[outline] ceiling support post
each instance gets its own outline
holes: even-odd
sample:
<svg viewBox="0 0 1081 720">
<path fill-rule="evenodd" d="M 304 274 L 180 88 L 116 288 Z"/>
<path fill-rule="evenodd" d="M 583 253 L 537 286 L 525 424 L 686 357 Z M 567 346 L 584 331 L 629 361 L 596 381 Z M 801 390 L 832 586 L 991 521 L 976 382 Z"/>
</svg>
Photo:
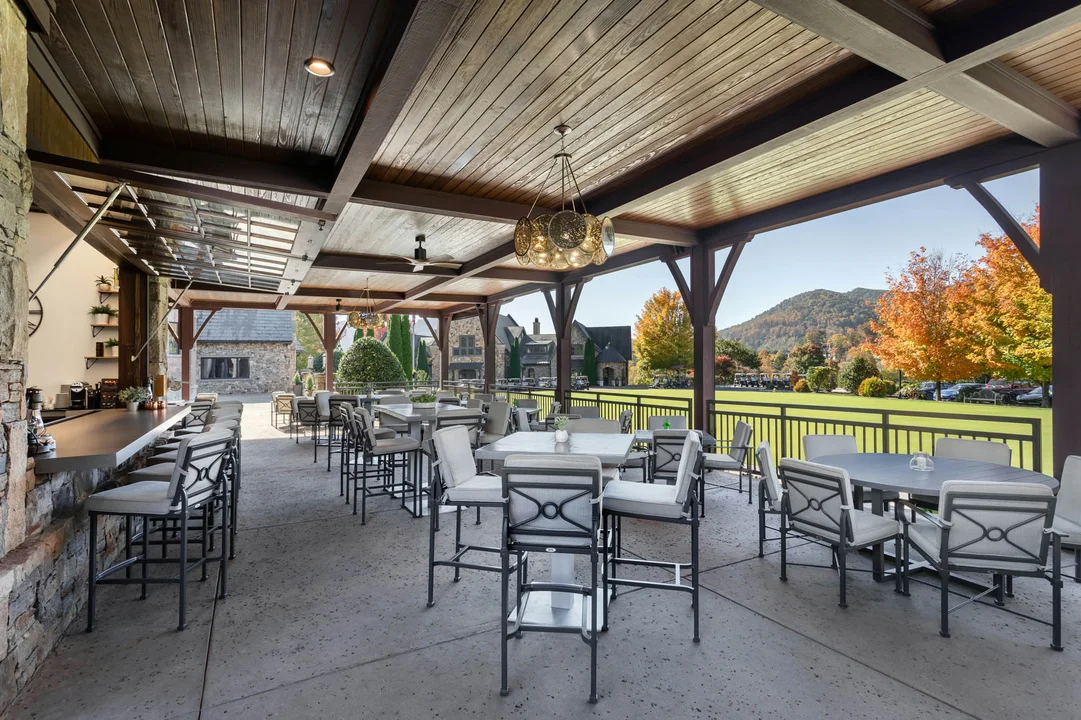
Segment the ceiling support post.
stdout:
<svg viewBox="0 0 1081 720">
<path fill-rule="evenodd" d="M 334 388 L 334 381 L 336 369 L 334 366 L 334 358 L 333 354 L 338 340 L 338 336 L 335 325 L 336 323 L 336 313 L 324 313 L 323 318 L 323 328 L 322 337 L 324 346 L 325 358 L 325 376 L 326 380 L 325 385 L 327 391 L 333 392 Z"/>
<path fill-rule="evenodd" d="M 191 363 L 195 343 L 194 320 L 194 309 L 189 306 L 179 307 L 179 324 L 178 341 L 181 357 L 181 392 L 183 401 L 190 401 L 194 395 L 191 386 Z"/>
<path fill-rule="evenodd" d="M 561 283 L 556 286 L 554 298 L 551 290 L 545 290 L 545 297 L 555 330 L 556 338 L 556 362 L 555 375 L 556 379 L 555 400 L 564 403 L 564 407 L 569 406 L 571 386 L 571 363 L 574 316 L 585 280 L 579 280 L 573 283 Z"/>
<path fill-rule="evenodd" d="M 477 311 L 481 327 L 483 342 L 483 385 L 485 393 L 491 392 L 496 383 L 496 333 L 501 302 L 477 304 Z"/>
</svg>

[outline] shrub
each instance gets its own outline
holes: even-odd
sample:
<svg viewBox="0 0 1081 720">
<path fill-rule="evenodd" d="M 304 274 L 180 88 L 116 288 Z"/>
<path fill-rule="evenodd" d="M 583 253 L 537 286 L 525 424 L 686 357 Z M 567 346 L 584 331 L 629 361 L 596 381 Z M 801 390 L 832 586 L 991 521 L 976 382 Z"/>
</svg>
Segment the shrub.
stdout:
<svg viewBox="0 0 1081 720">
<path fill-rule="evenodd" d="M 885 381 L 878 377 L 868 377 L 861 382 L 858 388 L 858 394 L 862 397 L 874 397 L 881 398 L 887 396 L 887 390 Z"/>
<path fill-rule="evenodd" d="M 341 382 L 356 383 L 405 383 L 406 379 L 400 363 L 388 347 L 374 338 L 365 337 L 355 340 L 342 359 L 338 377 Z"/>
<path fill-rule="evenodd" d="M 811 392 L 811 389 L 806 379 L 799 379 L 793 387 L 794 392 L 807 393 Z"/>
<path fill-rule="evenodd" d="M 308 374 L 306 378 L 305 384 L 306 394 L 311 395 L 314 390 L 315 384 L 314 377 L 312 374 Z"/>
<path fill-rule="evenodd" d="M 816 392 L 822 391 L 829 392 L 837 387 L 837 372 L 831 368 L 827 367 L 815 367 L 810 369 L 807 375 L 807 382 L 811 389 Z"/>
<path fill-rule="evenodd" d="M 301 385 L 301 377 L 298 371 L 294 375 L 293 380 L 293 384 L 294 386 Z"/>
<path fill-rule="evenodd" d="M 922 395 L 920 392 L 918 383 L 905 383 L 901 388 L 898 394 L 899 398 L 910 399 L 922 399 Z"/>
<path fill-rule="evenodd" d="M 895 395 L 898 391 L 897 385 L 894 381 L 887 379 L 883 378 L 883 382 L 885 387 L 885 392 L 886 396 L 891 396 Z"/>
<path fill-rule="evenodd" d="M 314 357 L 314 359 L 312 368 L 314 372 L 319 373 L 324 372 L 325 368 L 325 356 L 322 352 Z"/>
<path fill-rule="evenodd" d="M 851 393 L 856 394 L 864 380 L 873 377 L 880 377 L 881 374 L 873 358 L 868 354 L 864 353 L 854 357 L 842 367 L 839 376 L 839 385 Z"/>
</svg>

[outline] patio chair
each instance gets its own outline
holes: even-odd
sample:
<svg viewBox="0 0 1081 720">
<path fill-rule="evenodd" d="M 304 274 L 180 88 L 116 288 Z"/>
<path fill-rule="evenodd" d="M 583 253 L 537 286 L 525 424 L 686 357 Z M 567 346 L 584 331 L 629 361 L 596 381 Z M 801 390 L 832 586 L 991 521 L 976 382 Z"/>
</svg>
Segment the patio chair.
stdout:
<svg viewBox="0 0 1081 720">
<path fill-rule="evenodd" d="M 581 418 L 586 419 L 596 419 L 600 418 L 600 410 L 598 406 L 594 405 L 572 405 L 567 408 L 568 413 L 577 415 Z"/>
<path fill-rule="evenodd" d="M 1061 650 L 1061 552 L 1060 533 L 1053 528 L 1056 509 L 1056 499 L 1050 487 L 1037 483 L 962 481 L 946 481 L 941 485 L 938 516 L 927 513 L 910 503 L 903 503 L 919 513 L 917 522 L 912 522 L 899 511 L 904 527 L 903 592 L 907 594 L 909 587 L 908 569 L 910 548 L 914 547 L 940 575 L 940 635 L 949 638 L 949 613 L 994 592 L 996 606 L 1005 604 L 1005 576 L 1023 576 L 1040 577 L 1049 581 L 1052 588 L 1052 619 L 1051 623 L 1029 616 L 1024 616 L 1052 626 L 1052 649 Z M 951 574 L 965 571 L 991 573 L 993 586 L 953 607 L 949 607 L 949 582 Z M 1047 569 L 1049 549 L 1052 553 L 1050 574 Z"/>
<path fill-rule="evenodd" d="M 532 398 L 521 398 L 517 400 L 516 406 L 520 408 L 531 409 L 535 409 L 539 407 L 537 400 Z"/>
<path fill-rule="evenodd" d="M 569 432 L 574 433 L 620 434 L 621 430 L 620 423 L 616 420 L 610 420 L 598 418 L 578 418 L 569 420 L 567 428 Z"/>
<path fill-rule="evenodd" d="M 1073 550 L 1074 558 L 1074 581 L 1081 583 L 1081 456 L 1068 456 L 1065 461 L 1060 480 L 1060 486 L 1057 496 L 1054 524 L 1054 528 L 1061 536 L 1060 542 L 1062 546 Z"/>
<path fill-rule="evenodd" d="M 602 498 L 606 565 L 610 565 L 606 578 L 606 586 L 626 586 L 691 592 L 694 631 L 692 640 L 699 643 L 699 570 L 698 515 L 695 482 L 702 470 L 700 440 L 696 433 L 686 432 L 681 452 L 677 483 L 673 486 L 641 483 L 617 480 L 606 484 Z M 651 560 L 622 556 L 622 521 L 624 517 L 685 525 L 689 525 L 691 535 L 690 586 L 682 582 L 682 572 L 688 563 Z M 669 569 L 674 575 L 669 583 L 617 577 L 619 565 L 643 566 Z M 604 629 L 608 629 L 608 613 L 605 613 Z M 613 549 L 611 556 L 607 552 L 609 539 Z"/>
<path fill-rule="evenodd" d="M 856 454 L 858 451 L 855 437 L 848 435 L 805 435 L 802 440 L 805 459 L 810 462 L 815 462 L 818 457 L 839 454 Z"/>
<path fill-rule="evenodd" d="M 272 425 L 276 428 L 280 427 L 281 418 L 284 418 L 291 423 L 292 417 L 292 401 L 295 396 L 293 393 L 277 393 L 272 401 Z"/>
<path fill-rule="evenodd" d="M 794 529 L 805 537 L 831 547 L 836 565 L 831 564 L 831 568 L 839 567 L 839 607 L 847 608 L 847 555 L 864 548 L 882 545 L 892 538 L 895 544 L 895 551 L 900 557 L 901 537 L 898 521 L 894 518 L 878 516 L 853 506 L 851 481 L 845 470 L 816 463 L 786 458 L 780 462 L 780 475 L 782 484 L 781 563 L 781 580 L 786 582 L 788 565 L 822 566 L 787 562 L 787 541 L 789 530 Z M 895 591 L 901 592 L 900 573 L 895 573 Z"/>
<path fill-rule="evenodd" d="M 547 454 L 518 454 L 507 457 L 502 470 L 502 494 L 505 499 L 501 561 L 504 575 L 510 575 L 510 557 L 534 551 L 552 555 L 567 554 L 588 556 L 590 564 L 589 585 L 531 581 L 523 577 L 521 562 L 516 577 L 517 597 L 513 626 L 509 620 L 510 607 L 508 583 L 501 583 L 501 696 L 508 696 L 508 639 L 524 632 L 577 632 L 590 646 L 590 703 L 596 703 L 597 650 L 598 632 L 601 626 L 600 610 L 595 599 L 602 598 L 604 565 L 600 556 L 601 464 L 597 457 Z M 582 596 L 582 627 L 554 626 L 546 622 L 533 622 L 527 618 L 531 595 L 535 592 L 556 592 Z"/>
<path fill-rule="evenodd" d="M 636 444 L 620 469 L 633 468 L 641 468 L 643 476 L 643 482 L 649 481 L 650 454 L 648 445 Z M 620 432 L 626 434 L 633 434 L 633 409 L 627 408 L 622 411 L 619 416 Z"/>
<path fill-rule="evenodd" d="M 529 432 L 534 431 L 530 422 L 528 408 L 519 407 L 514 408 L 514 414 L 515 430 L 518 432 Z"/>
<path fill-rule="evenodd" d="M 344 421 L 340 410 L 344 405 L 351 408 L 360 406 L 357 395 L 335 394 L 327 396 L 327 404 L 329 411 L 329 416 L 326 422 L 327 434 L 327 473 L 331 470 L 332 455 L 337 453 L 341 455 L 343 451 Z"/>
<path fill-rule="evenodd" d="M 314 398 L 294 398 L 293 408 L 294 412 L 294 424 L 296 428 L 296 442 L 299 443 L 300 433 L 303 428 L 308 428 L 313 442 L 313 462 L 317 462 L 317 442 L 320 429 L 323 425 L 323 421 Z"/>
<path fill-rule="evenodd" d="M 379 413 L 378 419 L 380 427 L 394 430 L 397 434 L 404 435 L 408 435 L 410 431 L 410 427 L 408 423 L 390 417 Z M 406 395 L 403 394 L 399 395 L 391 395 L 381 398 L 376 402 L 380 405 L 410 405 L 413 401 Z"/>
<path fill-rule="evenodd" d="M 942 437 L 935 440 L 934 451 L 934 456 L 991 463 L 1006 466 L 1011 465 L 1012 452 L 1009 446 L 1002 442 Z"/>
<path fill-rule="evenodd" d="M 782 505 L 781 500 L 783 491 L 775 470 L 769 445 L 767 441 L 762 441 L 756 452 L 761 477 L 759 481 L 759 557 L 764 557 L 764 544 L 767 539 L 766 515 L 782 515 Z M 780 528 L 768 528 L 777 532 Z M 779 538 L 768 538 L 774 540 Z"/>
<path fill-rule="evenodd" d="M 742 485 L 745 474 L 748 481 L 748 504 L 752 503 L 752 494 L 751 469 L 748 461 L 750 456 L 752 429 L 748 423 L 739 420 L 735 425 L 730 443 L 717 443 L 718 448 L 728 448 L 728 453 L 706 453 L 704 461 L 706 471 L 710 470 L 728 472 L 736 472 L 738 476 L 738 492 L 742 494 Z"/>
<path fill-rule="evenodd" d="M 362 441 L 363 433 L 356 407 L 344 402 L 338 408 L 343 428 L 343 445 L 340 457 L 340 496 L 344 496 L 347 505 L 350 501 L 350 493 L 351 485 L 355 479 L 358 465 L 362 460 L 363 446 Z M 374 433 L 377 440 L 393 439 L 397 437 L 397 433 L 393 429 L 385 428 L 375 428 Z"/>
<path fill-rule="evenodd" d="M 473 398 L 485 403 L 490 403 L 494 401 L 494 395 L 491 393 L 476 393 Z"/>
<path fill-rule="evenodd" d="M 496 473 L 478 472 L 470 443 L 469 431 L 465 425 L 452 425 L 433 431 L 431 438 L 431 450 L 434 475 L 430 485 L 429 518 L 428 607 L 434 606 L 434 575 L 436 567 L 454 567 L 454 582 L 460 580 L 460 569 L 467 569 L 503 573 L 503 565 L 483 565 L 462 560 L 469 552 L 502 553 L 502 548 L 462 543 L 461 534 L 462 507 L 500 507 L 504 506 L 501 477 Z M 439 506 L 451 506 L 455 508 L 455 529 L 454 552 L 448 559 L 435 559 L 435 540 L 439 525 Z M 514 572 L 524 559 L 520 556 L 509 572 Z M 503 575 L 501 582 L 505 586 L 509 575 Z"/>
<path fill-rule="evenodd" d="M 413 490 L 415 516 L 419 499 L 419 472 L 417 468 L 417 454 L 420 448 L 420 441 L 406 436 L 384 439 L 378 439 L 370 414 L 363 408 L 357 408 L 355 412 L 360 424 L 362 447 L 362 455 L 359 472 L 353 475 L 353 514 L 357 515 L 358 495 L 360 499 L 361 525 L 366 524 L 366 503 L 369 496 L 398 494 L 401 498 L 401 505 L 404 509 L 406 490 Z M 400 482 L 395 476 L 398 469 L 403 472 Z M 369 478 L 379 481 L 377 485 L 369 486 Z M 369 470 L 373 460 L 377 463 L 374 471 Z"/>
<path fill-rule="evenodd" d="M 87 500 L 85 506 L 89 516 L 89 560 L 87 614 L 87 632 L 93 631 L 95 623 L 96 587 L 103 584 L 138 584 L 142 587 L 141 597 L 145 598 L 148 584 L 177 584 L 179 588 L 179 630 L 186 629 L 187 587 L 188 572 L 201 569 L 203 580 L 207 579 L 207 562 L 219 561 L 219 597 L 225 598 L 227 587 L 226 563 L 229 541 L 229 493 L 225 491 L 224 470 L 234 440 L 231 432 L 205 434 L 187 439 L 182 443 L 181 459 L 172 468 L 168 483 L 151 480 L 139 481 L 93 494 Z M 125 559 L 98 572 L 98 518 L 103 515 L 125 517 Z M 149 524 L 153 521 L 174 524 L 179 535 L 177 542 L 179 555 L 178 559 L 151 558 L 149 552 Z M 189 523 L 196 514 L 201 515 L 200 556 L 189 564 Z M 177 578 L 148 577 L 149 564 L 175 564 L 179 570 Z M 142 518 L 142 553 L 132 556 L 133 522 L 134 518 Z M 221 553 L 213 557 L 208 554 L 208 532 L 221 532 Z M 222 509 L 220 526 L 212 524 L 209 511 L 214 502 L 219 502 Z M 132 577 L 130 571 L 136 565 L 141 568 L 140 577 Z M 123 578 L 108 577 L 121 570 L 126 570 Z"/>
<path fill-rule="evenodd" d="M 506 436 L 510 426 L 511 407 L 509 403 L 501 401 L 491 401 L 485 414 L 483 431 L 479 436 L 477 442 L 479 446 L 490 444 Z"/>
<path fill-rule="evenodd" d="M 686 416 L 678 415 L 680 416 L 651 416 L 647 418 L 647 429 L 652 431 L 665 429 L 680 430 L 684 430 L 688 429 L 688 425 Z M 668 427 L 664 427 L 667 421 Z"/>
<path fill-rule="evenodd" d="M 559 416 L 562 405 L 559 401 L 552 401 L 549 414 L 535 425 L 534 429 L 539 430 L 551 430 L 555 417 Z"/>
<path fill-rule="evenodd" d="M 481 400 L 476 398 L 470 398 L 465 401 L 464 407 L 471 409 L 483 409 L 483 404 Z"/>
</svg>

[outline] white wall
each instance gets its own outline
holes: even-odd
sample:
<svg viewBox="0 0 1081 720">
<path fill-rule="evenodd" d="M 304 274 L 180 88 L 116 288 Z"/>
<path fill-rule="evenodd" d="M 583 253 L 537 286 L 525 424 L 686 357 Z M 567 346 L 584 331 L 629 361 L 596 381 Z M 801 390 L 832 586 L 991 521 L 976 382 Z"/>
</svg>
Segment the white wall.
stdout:
<svg viewBox="0 0 1081 720">
<path fill-rule="evenodd" d="M 73 251 L 39 294 L 43 310 L 42 324 L 29 340 L 28 385 L 42 388 L 46 397 L 55 396 L 62 384 L 80 381 L 94 383 L 105 377 L 116 378 L 118 369 L 118 360 L 97 361 L 89 370 L 85 368 L 84 356 L 95 354 L 95 343 L 118 335 L 116 330 L 103 329 L 96 338 L 92 336 L 91 321 L 88 311 L 92 305 L 101 304 L 94 280 L 98 275 L 113 276 L 114 263 L 83 241 Z M 30 289 L 36 288 L 74 237 L 73 233 L 52 217 L 41 213 L 31 213 L 27 263 Z M 116 307 L 118 303 L 115 294 L 104 303 Z"/>
</svg>

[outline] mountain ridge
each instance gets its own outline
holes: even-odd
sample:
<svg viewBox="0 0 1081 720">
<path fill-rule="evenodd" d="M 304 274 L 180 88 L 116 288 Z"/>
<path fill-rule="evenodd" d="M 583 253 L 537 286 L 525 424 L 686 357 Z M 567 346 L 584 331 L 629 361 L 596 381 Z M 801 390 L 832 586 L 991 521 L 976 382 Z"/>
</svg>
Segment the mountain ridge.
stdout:
<svg viewBox="0 0 1081 720">
<path fill-rule="evenodd" d="M 885 290 L 862 288 L 855 288 L 846 292 L 818 289 L 800 293 L 786 299 L 769 309 L 744 322 L 717 331 L 717 337 L 737 340 L 756 350 L 787 351 L 801 342 L 808 331 L 823 330 L 827 338 L 836 333 L 859 327 L 874 317 L 873 304 Z"/>
</svg>

